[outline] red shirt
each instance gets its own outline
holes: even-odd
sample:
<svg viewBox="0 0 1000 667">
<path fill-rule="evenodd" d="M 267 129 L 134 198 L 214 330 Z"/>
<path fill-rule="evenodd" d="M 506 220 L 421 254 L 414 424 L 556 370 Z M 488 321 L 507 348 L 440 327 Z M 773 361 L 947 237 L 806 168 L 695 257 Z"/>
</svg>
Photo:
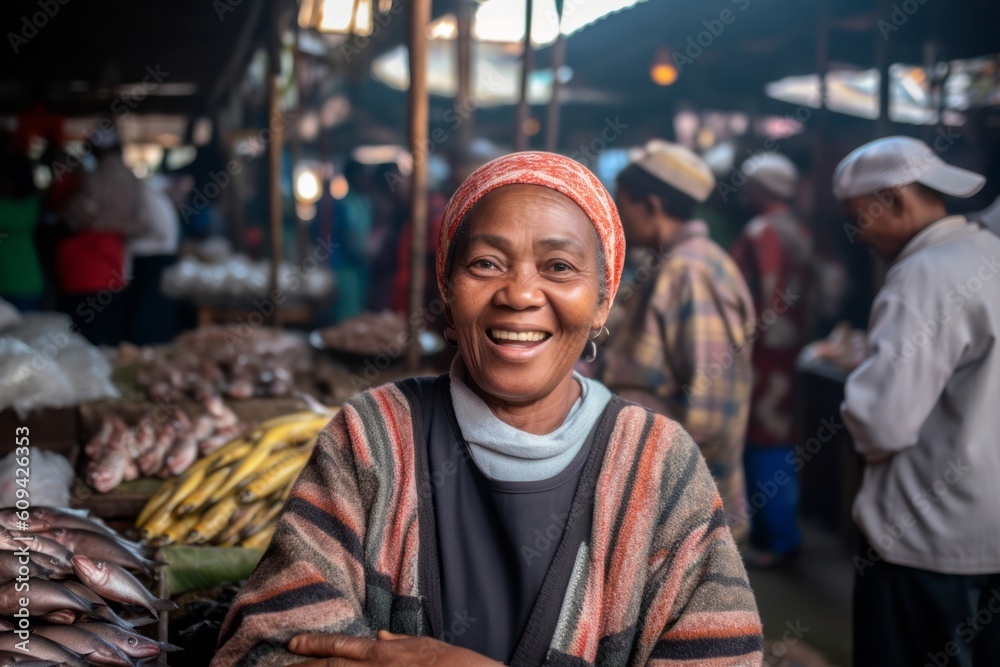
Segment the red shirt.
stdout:
<svg viewBox="0 0 1000 667">
<path fill-rule="evenodd" d="M 56 263 L 58 279 L 58 289 L 60 294 L 89 294 L 109 290 L 117 292 L 124 288 L 126 283 L 123 275 L 125 256 L 122 235 L 108 232 L 84 231 L 76 235 L 60 239 L 56 248 Z"/>
<path fill-rule="evenodd" d="M 781 210 L 756 217 L 748 223 L 732 249 L 732 255 L 745 277 L 753 298 L 756 314 L 756 338 L 752 353 L 754 380 L 746 441 L 755 445 L 786 445 L 798 441 L 798 425 L 795 419 L 797 390 L 796 358 L 811 334 L 811 315 L 809 311 L 815 304 L 811 291 L 815 287 L 814 274 L 815 256 L 810 232 L 789 210 Z"/>
</svg>

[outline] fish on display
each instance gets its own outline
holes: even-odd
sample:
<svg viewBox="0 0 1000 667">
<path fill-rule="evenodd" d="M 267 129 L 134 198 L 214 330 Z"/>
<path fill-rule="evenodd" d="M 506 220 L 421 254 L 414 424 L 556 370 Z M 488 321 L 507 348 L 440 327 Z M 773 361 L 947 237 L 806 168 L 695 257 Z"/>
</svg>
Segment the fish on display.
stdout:
<svg viewBox="0 0 1000 667">
<path fill-rule="evenodd" d="M 64 586 L 84 599 L 93 603 L 95 608 L 90 617 L 105 621 L 125 630 L 132 630 L 137 627 L 157 620 L 153 617 L 125 620 L 109 607 L 107 601 L 84 584 L 72 580 L 68 580 L 60 583 Z"/>
<path fill-rule="evenodd" d="M 8 581 L 21 575 L 21 568 L 25 566 L 28 576 L 42 578 L 48 578 L 52 571 L 31 560 L 29 555 L 27 564 L 23 565 L 21 561 L 22 557 L 12 551 L 0 551 L 0 581 Z"/>
<path fill-rule="evenodd" d="M 41 625 L 34 628 L 32 637 L 42 636 L 86 657 L 89 662 L 118 667 L 133 667 L 134 661 L 120 650 L 100 637 L 78 626 L 73 625 L 65 626 L 49 626 Z"/>
<path fill-rule="evenodd" d="M 18 652 L 0 651 L 0 667 L 58 667 L 63 664 L 50 660 L 40 660 L 29 654 Z"/>
<path fill-rule="evenodd" d="M 50 572 L 46 578 L 53 579 L 61 579 L 73 574 L 72 566 L 69 562 L 65 562 L 59 558 L 38 552 L 31 552 L 29 557 L 31 562 Z"/>
<path fill-rule="evenodd" d="M 81 537 L 94 542 L 93 536 L 89 533 L 96 533 L 101 537 L 105 537 L 115 542 L 121 546 L 138 555 L 148 558 L 155 550 L 149 546 L 130 540 L 106 527 L 104 531 L 95 530 L 100 524 L 95 524 L 89 528 L 81 526 L 55 526 L 41 533 L 63 543 L 62 539 L 57 536 L 64 535 L 66 540 L 75 544 Z M 72 551 L 74 547 L 68 543 L 64 545 Z"/>
<path fill-rule="evenodd" d="M 77 575 L 84 583 L 105 599 L 143 607 L 158 617 L 158 610 L 170 611 L 179 608 L 173 601 L 157 598 L 133 575 L 121 567 L 114 563 L 91 559 L 85 556 L 79 555 L 73 557 L 72 564 Z"/>
<path fill-rule="evenodd" d="M 71 625 L 78 619 L 74 612 L 67 609 L 61 609 L 44 614 L 40 617 L 44 622 L 60 625 Z"/>
<path fill-rule="evenodd" d="M 90 615 L 94 609 L 94 604 L 61 585 L 57 583 L 39 579 L 31 578 L 27 582 L 20 583 L 13 581 L 0 585 L 0 614 L 11 616 L 22 608 L 20 600 L 27 597 L 29 601 L 28 609 L 31 616 L 37 616 L 60 610 L 68 610 Z M 24 589 L 24 583 L 29 586 L 30 596 Z M 20 584 L 22 591 L 15 590 Z"/>
<path fill-rule="evenodd" d="M 7 549 L 13 544 L 15 550 L 19 550 L 27 546 L 29 551 L 46 555 L 56 559 L 62 566 L 69 565 L 73 555 L 72 551 L 53 539 L 44 535 L 17 531 L 7 531 L 9 538 L 0 535 L 0 548 Z"/>
<path fill-rule="evenodd" d="M 41 636 L 32 636 L 29 641 L 30 657 L 36 660 L 49 660 L 55 663 L 64 663 L 69 667 L 86 667 L 86 661 L 83 656 L 53 641 Z M 15 653 L 20 652 L 16 645 L 23 642 L 15 632 L 1 632 L 0 637 L 0 651 Z"/>
<path fill-rule="evenodd" d="M 0 526 L 9 530 L 26 530 L 32 532 L 36 532 L 46 530 L 52 525 L 47 522 L 29 514 L 27 520 L 23 521 L 17 516 L 20 514 L 24 517 L 23 511 L 19 511 L 14 508 L 10 507 L 8 508 L 0 509 Z"/>
<path fill-rule="evenodd" d="M 90 558 L 117 564 L 130 569 L 140 571 L 152 577 L 155 573 L 155 568 L 158 563 L 143 556 L 117 541 L 95 532 L 87 530 L 57 527 L 49 530 L 44 535 L 56 541 L 71 552 L 70 561 L 73 554 L 86 556 Z"/>
<path fill-rule="evenodd" d="M 103 522 L 97 519 L 71 511 L 67 508 L 37 507 L 32 507 L 30 511 L 32 518 L 41 523 L 49 524 L 46 528 L 36 530 L 29 528 L 27 532 L 43 532 L 50 527 L 77 528 L 89 530 L 102 533 L 110 537 L 116 538 L 121 537 Z"/>
<path fill-rule="evenodd" d="M 98 636 L 127 655 L 140 660 L 157 656 L 162 652 L 168 652 L 182 650 L 181 648 L 172 644 L 158 642 L 145 636 L 103 623 L 83 622 L 77 626 Z"/>
</svg>

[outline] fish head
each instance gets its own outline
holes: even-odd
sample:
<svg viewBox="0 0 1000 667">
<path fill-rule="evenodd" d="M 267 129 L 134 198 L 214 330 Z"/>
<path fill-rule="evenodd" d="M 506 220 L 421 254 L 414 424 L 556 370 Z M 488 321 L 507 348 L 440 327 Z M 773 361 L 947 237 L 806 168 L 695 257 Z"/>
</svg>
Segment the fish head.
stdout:
<svg viewBox="0 0 1000 667">
<path fill-rule="evenodd" d="M 95 561 L 85 556 L 79 555 L 75 555 L 72 559 L 72 565 L 74 570 L 86 584 L 92 582 L 97 585 L 102 585 L 107 583 L 110 578 L 110 572 L 104 561 Z"/>
<path fill-rule="evenodd" d="M 152 640 L 139 636 L 135 636 L 130 634 L 122 639 L 121 644 L 123 649 L 130 656 L 142 659 L 158 656 L 161 652 L 160 648 Z"/>
<path fill-rule="evenodd" d="M 51 555 L 43 554 L 39 554 L 34 562 L 45 570 L 50 574 L 69 574 L 73 572 L 72 568 L 68 563 L 64 563 L 60 558 Z"/>
</svg>

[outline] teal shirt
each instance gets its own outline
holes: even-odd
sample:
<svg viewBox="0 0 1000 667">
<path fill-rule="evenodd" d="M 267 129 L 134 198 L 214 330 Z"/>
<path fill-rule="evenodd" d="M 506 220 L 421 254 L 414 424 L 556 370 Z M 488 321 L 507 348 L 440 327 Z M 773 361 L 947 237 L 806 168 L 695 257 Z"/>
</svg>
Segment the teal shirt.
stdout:
<svg viewBox="0 0 1000 667">
<path fill-rule="evenodd" d="M 28 197 L 20 199 L 0 198 L 0 294 L 21 297 L 40 296 L 43 290 L 43 277 L 33 241 L 33 232 L 39 217 L 39 203 L 37 197 Z"/>
</svg>

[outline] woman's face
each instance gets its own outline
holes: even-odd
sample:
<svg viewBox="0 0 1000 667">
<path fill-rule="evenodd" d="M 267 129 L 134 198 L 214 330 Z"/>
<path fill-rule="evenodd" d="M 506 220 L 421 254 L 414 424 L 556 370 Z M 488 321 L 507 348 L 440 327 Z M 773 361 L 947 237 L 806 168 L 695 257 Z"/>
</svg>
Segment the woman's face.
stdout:
<svg viewBox="0 0 1000 667">
<path fill-rule="evenodd" d="M 592 331 L 600 328 L 607 319 L 611 299 L 598 303 L 599 282 L 596 235 L 592 223 L 574 201 L 551 189 L 530 185 L 509 185 L 490 192 L 474 207 L 462 245 L 457 249 L 448 291 L 448 318 L 457 333 L 461 353 L 471 378 L 485 394 L 512 404 L 530 403 L 548 395 L 567 380 Z"/>
</svg>

